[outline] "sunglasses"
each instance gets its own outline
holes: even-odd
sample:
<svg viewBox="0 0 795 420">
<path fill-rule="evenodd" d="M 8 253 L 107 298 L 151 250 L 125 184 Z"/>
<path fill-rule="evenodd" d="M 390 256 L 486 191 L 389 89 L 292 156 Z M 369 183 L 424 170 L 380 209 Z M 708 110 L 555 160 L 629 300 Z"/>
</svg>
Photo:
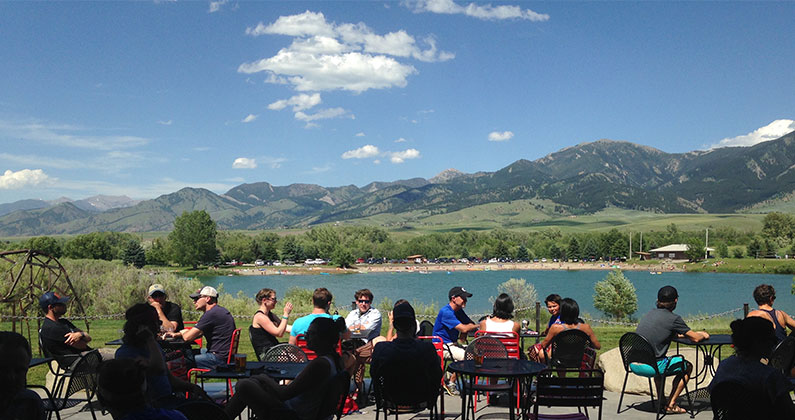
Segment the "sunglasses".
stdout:
<svg viewBox="0 0 795 420">
<path fill-rule="evenodd" d="M 368 300 L 358 300 L 358 303 L 367 304 L 368 304 L 372 301 Z"/>
</svg>

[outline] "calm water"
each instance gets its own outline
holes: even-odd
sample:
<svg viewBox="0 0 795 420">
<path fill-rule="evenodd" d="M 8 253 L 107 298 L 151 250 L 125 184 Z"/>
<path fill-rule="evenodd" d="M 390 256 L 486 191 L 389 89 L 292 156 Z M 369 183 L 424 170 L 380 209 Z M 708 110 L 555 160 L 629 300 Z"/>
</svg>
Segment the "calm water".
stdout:
<svg viewBox="0 0 795 420">
<path fill-rule="evenodd" d="M 377 303 L 385 296 L 394 301 L 400 298 L 428 303 L 435 302 L 438 307 L 447 303 L 447 291 L 454 286 L 463 286 L 475 295 L 469 300 L 466 311 L 470 314 L 483 314 L 491 311 L 490 297 L 498 295 L 497 286 L 511 278 L 523 278 L 536 287 L 540 301 L 551 292 L 573 298 L 580 304 L 582 312 L 598 318 L 604 318 L 593 307 L 594 284 L 604 278 L 608 271 L 462 271 L 453 273 L 433 272 L 429 274 L 409 273 L 378 273 L 343 275 L 243 276 L 226 276 L 204 277 L 200 279 L 204 284 L 216 287 L 223 283 L 224 292 L 235 294 L 239 291 L 253 297 L 259 289 L 266 287 L 276 290 L 279 297 L 284 296 L 285 291 L 293 286 L 309 289 L 326 286 L 333 294 L 337 305 L 347 304 L 352 301 L 354 291 L 363 288 L 369 288 L 374 294 Z M 639 302 L 638 317 L 652 308 L 656 299 L 656 292 L 661 286 L 671 285 L 677 288 L 680 296 L 677 311 L 682 316 L 719 313 L 741 307 L 743 303 L 748 303 L 752 309 L 756 306 L 752 296 L 753 288 L 762 283 L 773 284 L 778 295 L 775 306 L 791 313 L 795 311 L 795 297 L 790 293 L 793 275 L 781 275 L 704 273 L 663 273 L 655 276 L 647 272 L 626 271 L 625 276 L 635 284 Z"/>
</svg>

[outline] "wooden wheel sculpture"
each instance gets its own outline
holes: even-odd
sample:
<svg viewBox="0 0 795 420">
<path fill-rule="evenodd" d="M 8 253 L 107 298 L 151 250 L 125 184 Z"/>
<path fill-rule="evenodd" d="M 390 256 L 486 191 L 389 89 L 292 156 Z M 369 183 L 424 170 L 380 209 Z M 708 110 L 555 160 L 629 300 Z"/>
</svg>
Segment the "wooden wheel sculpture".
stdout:
<svg viewBox="0 0 795 420">
<path fill-rule="evenodd" d="M 2 278 L 0 285 L 0 313 L 4 321 L 10 321 L 13 332 L 17 330 L 17 323 L 19 323 L 21 333 L 31 339 L 31 324 L 35 325 L 35 331 L 39 329 L 43 315 L 39 308 L 39 299 L 46 291 L 52 291 L 60 295 L 70 297 L 69 303 L 70 319 L 84 319 L 87 332 L 89 327 L 84 308 L 71 282 L 65 269 L 56 258 L 32 249 L 25 249 L 0 252 L 0 271 Z"/>
</svg>

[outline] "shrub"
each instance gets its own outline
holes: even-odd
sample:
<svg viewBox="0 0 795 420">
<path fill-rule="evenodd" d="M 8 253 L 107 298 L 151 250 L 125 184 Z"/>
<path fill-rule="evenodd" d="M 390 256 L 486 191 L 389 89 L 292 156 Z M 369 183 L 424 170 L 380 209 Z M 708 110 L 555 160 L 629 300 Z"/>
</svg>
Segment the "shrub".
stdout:
<svg viewBox="0 0 795 420">
<path fill-rule="evenodd" d="M 626 278 L 620 270 L 614 270 L 607 275 L 605 279 L 595 284 L 594 307 L 603 312 L 608 316 L 618 319 L 624 319 L 629 317 L 636 312 L 638 307 L 636 291 L 634 286 L 629 279 Z"/>
</svg>

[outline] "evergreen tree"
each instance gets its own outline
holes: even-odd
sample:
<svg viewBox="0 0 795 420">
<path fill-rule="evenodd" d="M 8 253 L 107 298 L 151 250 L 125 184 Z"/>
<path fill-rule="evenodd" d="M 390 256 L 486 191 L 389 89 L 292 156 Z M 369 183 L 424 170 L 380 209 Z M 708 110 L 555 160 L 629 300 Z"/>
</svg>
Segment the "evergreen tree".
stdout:
<svg viewBox="0 0 795 420">
<path fill-rule="evenodd" d="M 567 255 L 571 258 L 580 258 L 581 256 L 580 249 L 580 245 L 579 241 L 576 236 L 572 236 L 568 244 L 568 248 Z"/>
<path fill-rule="evenodd" d="M 129 241 L 126 247 L 122 251 L 121 259 L 125 265 L 132 265 L 138 268 L 142 268 L 146 263 L 146 254 L 144 249 L 138 242 L 134 241 Z"/>
<path fill-rule="evenodd" d="M 523 261 L 527 261 L 529 258 L 528 252 L 527 248 L 523 245 L 520 245 L 517 251 L 517 255 L 516 256 L 518 260 Z"/>
</svg>

